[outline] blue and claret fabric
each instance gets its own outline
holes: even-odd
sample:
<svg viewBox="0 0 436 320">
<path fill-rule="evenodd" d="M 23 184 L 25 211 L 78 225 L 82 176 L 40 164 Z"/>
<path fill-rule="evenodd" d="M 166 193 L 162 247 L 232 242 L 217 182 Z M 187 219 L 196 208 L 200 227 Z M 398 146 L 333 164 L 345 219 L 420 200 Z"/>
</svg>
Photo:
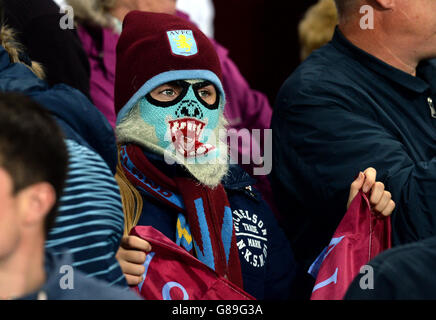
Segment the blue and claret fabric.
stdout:
<svg viewBox="0 0 436 320">
<path fill-rule="evenodd" d="M 418 65 L 416 77 L 395 68 L 356 47 L 337 29 L 331 42 L 315 52 L 293 73 L 280 90 L 275 106 L 272 123 L 273 135 L 273 190 L 282 215 L 287 218 L 288 231 L 297 261 L 305 261 L 307 268 L 327 244 L 346 211 L 346 206 L 350 185 L 360 171 L 373 166 L 377 171 L 377 180 L 383 182 L 392 195 L 397 207 L 392 216 L 393 245 L 415 241 L 436 235 L 436 110 L 436 68 L 427 60 Z"/>
<path fill-rule="evenodd" d="M 230 170 L 223 183 L 230 204 L 239 255 L 244 286 L 244 290 L 258 299 L 285 299 L 289 297 L 295 274 L 295 264 L 292 251 L 284 233 L 278 225 L 274 215 L 257 190 L 251 187 L 256 181 L 238 166 L 231 165 Z M 156 196 L 144 190 L 139 190 L 144 200 L 144 205 L 138 225 L 145 225 L 154 227 L 166 236 L 189 251 L 192 249 L 193 241 L 186 217 L 174 208 L 185 206 L 181 196 L 163 188 L 142 174 L 141 179 L 160 196 Z M 153 165 L 169 177 L 182 176 L 187 174 L 180 165 L 167 165 L 161 156 L 146 152 L 146 156 Z"/>
<path fill-rule="evenodd" d="M 113 131 L 106 119 L 82 93 L 66 85 L 57 85 L 51 88 L 43 81 L 39 79 L 24 65 L 10 63 L 8 53 L 0 45 L 0 90 L 22 93 L 32 98 L 51 112 L 63 131 L 69 154 L 69 169 L 66 187 L 60 201 L 59 213 L 53 229 L 49 235 L 46 245 L 55 255 L 66 251 L 72 254 L 74 266 L 89 276 L 98 278 L 114 285 L 128 286 L 115 256 L 122 236 L 124 225 L 120 193 L 114 177 L 117 160 L 117 150 Z"/>
</svg>

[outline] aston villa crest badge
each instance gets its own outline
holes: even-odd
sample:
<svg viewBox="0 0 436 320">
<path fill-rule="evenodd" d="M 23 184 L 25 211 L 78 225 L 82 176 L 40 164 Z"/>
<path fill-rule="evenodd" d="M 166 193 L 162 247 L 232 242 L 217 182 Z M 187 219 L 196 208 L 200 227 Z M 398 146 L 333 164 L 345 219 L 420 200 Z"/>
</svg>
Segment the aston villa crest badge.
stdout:
<svg viewBox="0 0 436 320">
<path fill-rule="evenodd" d="M 192 31 L 190 30 L 175 30 L 173 31 L 168 31 L 167 34 L 171 47 L 172 53 L 176 55 L 189 56 L 194 55 L 198 53 L 198 49 L 197 44 Z"/>
</svg>

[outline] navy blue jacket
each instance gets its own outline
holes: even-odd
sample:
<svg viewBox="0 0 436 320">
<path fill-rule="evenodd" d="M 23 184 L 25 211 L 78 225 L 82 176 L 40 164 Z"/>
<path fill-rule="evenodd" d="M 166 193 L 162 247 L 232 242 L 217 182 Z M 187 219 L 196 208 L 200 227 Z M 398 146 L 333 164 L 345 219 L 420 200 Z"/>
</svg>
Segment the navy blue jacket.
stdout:
<svg viewBox="0 0 436 320">
<path fill-rule="evenodd" d="M 46 281 L 40 289 L 26 296 L 20 298 L 20 300 L 142 300 L 137 294 L 127 287 L 109 287 L 108 283 L 103 281 L 88 277 L 81 271 L 71 267 L 72 262 L 72 258 L 69 254 L 61 255 L 55 255 L 53 252 L 47 251 L 45 258 Z"/>
<path fill-rule="evenodd" d="M 397 206 L 392 216 L 394 245 L 410 242 L 436 235 L 436 112 L 433 105 L 436 101 L 436 68 L 424 61 L 418 68 L 416 77 L 396 69 L 353 45 L 337 29 L 331 42 L 315 52 L 293 73 L 280 90 L 276 103 L 272 122 L 273 136 L 273 190 L 282 213 L 287 219 L 287 229 L 297 261 L 304 261 L 307 267 L 328 243 L 345 212 L 350 185 L 359 172 L 371 166 L 377 170 L 377 179 L 385 184 Z"/>
<path fill-rule="evenodd" d="M 7 52 L 0 45 L 0 90 L 17 92 L 27 95 L 49 110 L 63 131 L 69 154 L 69 170 L 64 192 L 59 202 L 58 216 L 46 242 L 46 246 L 59 255 L 65 251 L 73 253 L 73 265 L 88 275 L 104 280 L 114 285 L 127 285 L 125 278 L 115 257 L 123 232 L 124 220 L 119 189 L 114 177 L 117 160 L 117 150 L 114 133 L 107 120 L 89 100 L 79 91 L 63 84 L 50 87 L 46 82 L 39 79 L 22 63 L 11 63 Z"/>
<path fill-rule="evenodd" d="M 244 287 L 246 291 L 258 299 L 285 299 L 289 298 L 295 274 L 295 264 L 291 248 L 285 234 L 279 226 L 274 215 L 258 191 L 251 187 L 257 182 L 238 166 L 231 165 L 228 174 L 222 183 L 226 191 L 231 209 L 232 209 L 241 265 Z M 176 224 L 178 216 L 178 212 L 170 207 L 158 201 L 146 194 L 142 193 L 144 205 L 138 225 L 147 225 L 152 226 L 176 242 Z M 158 156 L 148 153 L 147 157 L 154 165 L 168 176 L 180 175 L 183 170 L 179 165 L 168 165 Z M 253 232 L 249 227 L 254 227 L 260 234 Z M 265 237 L 259 230 L 266 230 Z M 265 260 L 265 264 L 261 266 L 260 260 Z"/>
<path fill-rule="evenodd" d="M 117 153 L 114 132 L 104 117 L 92 103 L 80 92 L 66 85 L 61 84 L 50 87 L 46 82 L 39 79 L 23 64 L 14 64 L 10 62 L 8 53 L 0 45 L 0 90 L 23 93 L 41 104 L 53 114 L 61 127 L 67 139 L 71 139 L 99 154 L 109 166 L 113 173 L 116 173 Z"/>
</svg>

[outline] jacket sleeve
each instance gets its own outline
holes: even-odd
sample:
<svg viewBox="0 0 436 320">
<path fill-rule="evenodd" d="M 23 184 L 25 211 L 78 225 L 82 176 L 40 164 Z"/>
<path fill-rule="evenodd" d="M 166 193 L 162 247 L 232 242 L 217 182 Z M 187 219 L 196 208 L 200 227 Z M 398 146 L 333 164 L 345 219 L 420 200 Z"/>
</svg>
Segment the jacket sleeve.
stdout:
<svg viewBox="0 0 436 320">
<path fill-rule="evenodd" d="M 394 244 L 410 242 L 436 234 L 436 216 L 435 212 L 436 204 L 436 157 L 423 161 L 414 161 L 409 155 L 399 138 L 385 129 L 375 114 L 362 112 L 338 105 L 330 105 L 299 105 L 277 111 L 273 120 L 273 126 L 275 161 L 274 166 L 281 172 L 275 176 L 285 188 L 289 187 L 287 180 L 290 170 L 294 170 L 302 178 L 296 188 L 300 188 L 299 201 L 310 207 L 318 202 L 319 216 L 311 217 L 318 220 L 325 211 L 341 216 L 345 211 L 345 207 L 350 185 L 358 173 L 371 166 L 377 170 L 377 180 L 385 183 L 386 189 L 392 193 L 396 206 L 392 219 Z"/>
</svg>

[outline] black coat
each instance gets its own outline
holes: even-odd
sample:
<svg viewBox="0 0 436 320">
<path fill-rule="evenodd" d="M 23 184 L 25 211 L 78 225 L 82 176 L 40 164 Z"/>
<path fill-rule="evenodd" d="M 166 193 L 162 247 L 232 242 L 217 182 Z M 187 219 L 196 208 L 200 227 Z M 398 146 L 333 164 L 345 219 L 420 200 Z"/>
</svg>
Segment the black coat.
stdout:
<svg viewBox="0 0 436 320">
<path fill-rule="evenodd" d="M 436 68 L 427 62 L 420 63 L 416 78 L 385 63 L 354 46 L 337 29 L 333 41 L 311 55 L 283 85 L 277 99 L 272 120 L 273 146 L 272 188 L 282 215 L 286 220 L 286 226 L 297 261 L 303 263 L 303 273 L 328 243 L 345 212 L 350 185 L 360 171 L 373 166 L 377 171 L 377 180 L 383 182 L 397 205 L 392 217 L 393 244 L 397 245 L 419 240 L 436 235 L 436 76 Z"/>
<path fill-rule="evenodd" d="M 6 24 L 17 32 L 17 40 L 24 46 L 31 60 L 37 61 L 42 64 L 46 73 L 46 80 L 49 85 L 53 85 L 63 83 L 79 90 L 88 97 L 90 97 L 89 90 L 90 67 L 87 56 L 83 49 L 79 38 L 75 29 L 62 29 L 60 23 L 65 14 L 60 12 L 60 9 L 54 1 L 50 0 L 2 0 L 3 4 L 3 17 Z"/>
<path fill-rule="evenodd" d="M 436 300 L 436 278 L 434 275 L 436 268 L 436 236 L 425 240 L 402 246 L 383 252 L 369 263 L 373 271 L 366 271 L 358 275 L 349 288 L 345 297 L 346 300 Z M 367 287 L 372 281 L 372 289 Z"/>
</svg>

